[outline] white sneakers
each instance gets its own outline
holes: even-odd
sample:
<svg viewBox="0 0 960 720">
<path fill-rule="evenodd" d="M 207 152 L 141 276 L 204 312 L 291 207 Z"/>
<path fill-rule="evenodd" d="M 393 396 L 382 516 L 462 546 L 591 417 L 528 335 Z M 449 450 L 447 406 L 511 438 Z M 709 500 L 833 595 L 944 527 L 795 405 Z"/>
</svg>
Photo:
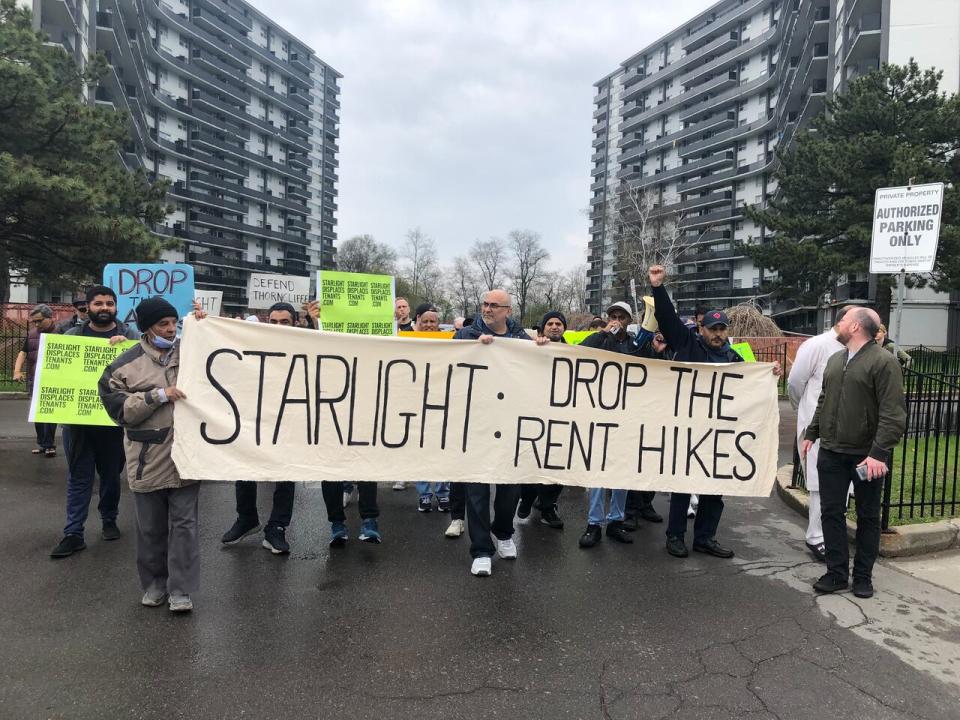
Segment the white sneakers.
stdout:
<svg viewBox="0 0 960 720">
<path fill-rule="evenodd" d="M 517 546 L 512 538 L 505 540 L 496 539 L 497 553 L 504 559 L 516 559 L 518 554 Z"/>
<path fill-rule="evenodd" d="M 189 612 L 193 610 L 193 604 L 189 595 L 181 594 L 176 594 L 169 597 L 169 608 L 171 612 L 180 613 Z"/>
<path fill-rule="evenodd" d="M 400 491 L 405 490 L 406 486 L 406 482 L 399 481 L 393 483 L 392 488 L 395 491 Z"/>
<path fill-rule="evenodd" d="M 459 538 L 464 532 L 465 528 L 465 524 L 464 520 L 458 519 L 453 519 L 444 533 L 446 538 Z"/>
<path fill-rule="evenodd" d="M 167 600 L 167 592 L 160 590 L 147 590 L 144 594 L 141 600 L 141 605 L 148 607 L 159 607 Z"/>
<path fill-rule="evenodd" d="M 492 572 L 492 559 L 489 557 L 479 557 L 474 559 L 471 568 L 471 573 L 475 576 L 481 577 L 482 576 L 490 576 Z"/>
</svg>

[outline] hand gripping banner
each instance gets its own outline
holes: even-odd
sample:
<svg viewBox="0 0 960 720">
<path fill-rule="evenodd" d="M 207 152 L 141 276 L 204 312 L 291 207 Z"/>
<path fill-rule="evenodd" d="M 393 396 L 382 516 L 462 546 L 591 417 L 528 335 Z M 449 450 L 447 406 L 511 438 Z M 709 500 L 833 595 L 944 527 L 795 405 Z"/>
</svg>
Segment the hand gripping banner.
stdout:
<svg viewBox="0 0 960 720">
<path fill-rule="evenodd" d="M 173 457 L 182 476 L 192 479 L 282 481 L 356 480 L 539 483 L 748 496 L 768 496 L 776 475 L 779 416 L 775 378 L 768 363 L 708 365 L 654 361 L 557 343 L 541 347 L 530 341 L 498 338 L 487 346 L 478 342 L 358 336 L 212 318 L 197 321 L 191 316 L 185 320 L 178 385 L 187 398 L 176 403 Z"/>
</svg>

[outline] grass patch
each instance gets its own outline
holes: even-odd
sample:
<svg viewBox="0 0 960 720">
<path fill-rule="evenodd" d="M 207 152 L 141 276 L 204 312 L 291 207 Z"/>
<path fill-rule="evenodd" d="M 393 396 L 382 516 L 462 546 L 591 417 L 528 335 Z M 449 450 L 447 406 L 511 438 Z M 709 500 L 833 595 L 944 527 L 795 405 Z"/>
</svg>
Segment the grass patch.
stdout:
<svg viewBox="0 0 960 720">
<path fill-rule="evenodd" d="M 19 392 L 27 392 L 27 384 L 15 382 L 11 380 L 0 380 L 0 393 Z"/>
<path fill-rule="evenodd" d="M 924 438 L 906 438 L 896 447 L 893 457 L 893 470 L 890 499 L 889 525 L 893 526 L 934 522 L 960 516 L 960 470 L 954 475 L 960 465 L 960 437 L 954 434 L 939 434 L 939 440 L 932 434 Z M 852 520 L 857 519 L 853 500 L 846 516 Z M 945 497 L 945 506 L 941 509 L 941 497 Z M 950 504 L 955 496 L 956 504 Z"/>
</svg>

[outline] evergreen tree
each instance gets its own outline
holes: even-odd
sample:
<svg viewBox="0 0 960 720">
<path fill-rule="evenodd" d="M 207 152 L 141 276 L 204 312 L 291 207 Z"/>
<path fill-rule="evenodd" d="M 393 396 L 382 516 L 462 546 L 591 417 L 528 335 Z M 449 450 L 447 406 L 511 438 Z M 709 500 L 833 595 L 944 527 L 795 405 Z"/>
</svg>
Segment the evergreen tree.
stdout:
<svg viewBox="0 0 960 720">
<path fill-rule="evenodd" d="M 170 210 L 165 203 L 167 181 L 151 182 L 142 171 L 128 172 L 119 155 L 129 140 L 129 119 L 125 113 L 106 107 L 89 105 L 85 99 L 109 69 L 102 54 L 93 58 L 83 73 L 61 48 L 44 43 L 45 38 L 32 30 L 30 11 L 16 6 L 14 0 L 0 0 L 0 301 L 8 300 L 10 273 L 21 274 L 31 283 L 77 284 L 99 279 L 104 263 L 156 260 L 163 244 L 145 225 L 161 221 Z"/>
<path fill-rule="evenodd" d="M 781 164 L 776 174 L 780 190 L 767 209 L 747 209 L 750 218 L 776 232 L 773 238 L 760 244 L 748 244 L 743 247 L 759 266 L 778 273 L 768 287 L 780 296 L 811 304 L 832 287 L 840 274 L 868 272 L 875 190 L 881 187 L 938 182 L 946 183 L 939 249 L 932 277 L 911 276 L 908 281 L 912 285 L 931 283 L 936 290 L 960 290 L 960 159 L 955 152 L 960 148 L 960 96 L 940 94 L 938 87 L 942 73 L 932 70 L 921 71 L 915 61 L 906 66 L 886 65 L 851 82 L 848 91 L 829 102 L 826 108 L 780 157 Z M 880 277 L 876 301 L 882 316 L 888 316 L 893 275 Z"/>
</svg>

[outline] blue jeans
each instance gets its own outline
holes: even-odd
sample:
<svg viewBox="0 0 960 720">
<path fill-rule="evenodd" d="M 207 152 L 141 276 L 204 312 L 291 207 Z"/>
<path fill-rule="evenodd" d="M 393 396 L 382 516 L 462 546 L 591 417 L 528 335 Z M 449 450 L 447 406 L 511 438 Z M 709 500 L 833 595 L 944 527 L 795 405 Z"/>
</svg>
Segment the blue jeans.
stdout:
<svg viewBox="0 0 960 720">
<path fill-rule="evenodd" d="M 609 511 L 604 518 L 604 501 L 607 490 L 603 488 L 590 488 L 588 524 L 595 525 L 602 525 L 606 523 L 622 521 L 625 516 L 625 505 L 628 490 L 610 490 L 610 502 Z"/>
<path fill-rule="evenodd" d="M 125 459 L 123 444 L 123 429 L 114 427 L 80 426 L 63 426 L 64 445 L 68 461 L 67 494 L 65 535 L 83 535 L 96 474 L 100 476 L 98 509 L 103 523 L 116 522 L 120 497 L 120 475 Z"/>
<path fill-rule="evenodd" d="M 450 482 L 442 483 L 415 482 L 417 492 L 420 497 L 435 495 L 439 498 L 445 498 L 450 496 Z"/>
</svg>

